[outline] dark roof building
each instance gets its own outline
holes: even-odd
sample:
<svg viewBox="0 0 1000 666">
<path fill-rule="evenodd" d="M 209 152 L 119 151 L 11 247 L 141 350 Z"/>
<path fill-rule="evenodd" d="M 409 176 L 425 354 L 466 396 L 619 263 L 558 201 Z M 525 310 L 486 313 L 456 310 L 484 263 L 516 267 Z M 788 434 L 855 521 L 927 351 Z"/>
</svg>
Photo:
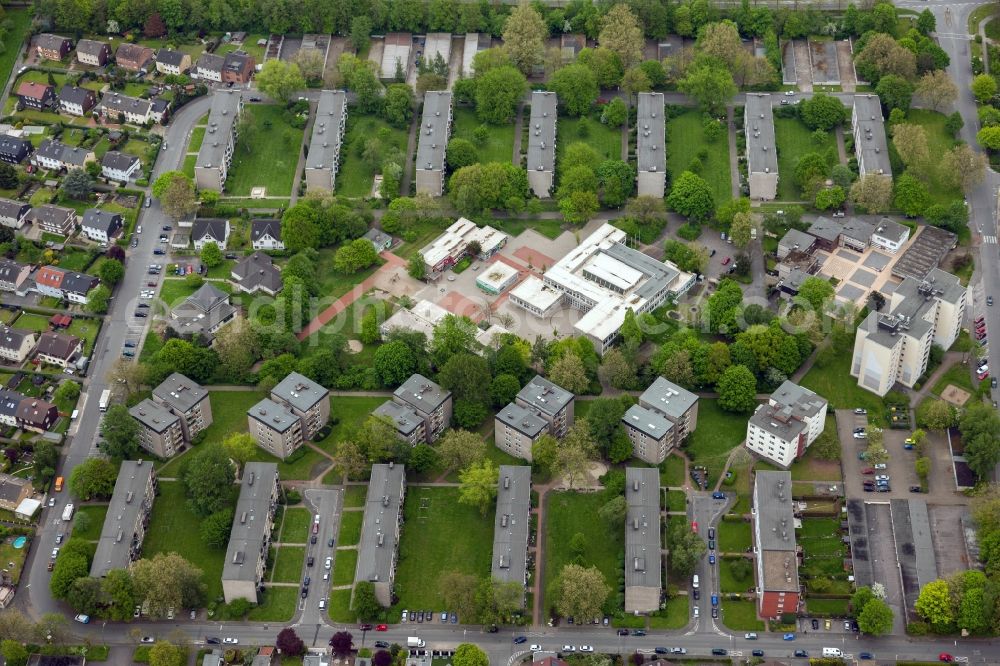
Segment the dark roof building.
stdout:
<svg viewBox="0 0 1000 666">
<path fill-rule="evenodd" d="M 0 138 L 0 161 L 12 164 L 19 164 L 26 158 L 34 152 L 34 146 L 29 140 L 8 135 L 2 135 Z"/>
<path fill-rule="evenodd" d="M 280 292 L 283 286 L 280 270 L 275 266 L 271 257 L 261 252 L 256 252 L 237 263 L 232 269 L 231 276 L 240 290 L 250 293 L 261 291 L 273 296 Z"/>
</svg>

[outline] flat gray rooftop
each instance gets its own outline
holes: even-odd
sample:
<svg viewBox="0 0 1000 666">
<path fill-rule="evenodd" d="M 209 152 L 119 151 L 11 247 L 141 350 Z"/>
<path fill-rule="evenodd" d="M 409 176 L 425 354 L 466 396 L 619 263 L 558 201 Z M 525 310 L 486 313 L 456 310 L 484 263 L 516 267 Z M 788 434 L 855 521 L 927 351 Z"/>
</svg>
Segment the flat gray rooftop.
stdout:
<svg viewBox="0 0 1000 666">
<path fill-rule="evenodd" d="M 408 405 L 402 405 L 390 400 L 383 403 L 374 410 L 373 414 L 391 419 L 397 431 L 407 436 L 413 432 L 419 425 L 423 423 L 423 419 Z"/>
<path fill-rule="evenodd" d="M 530 492 L 531 484 L 531 467 L 502 465 L 499 471 L 495 520 L 492 568 L 492 579 L 521 584 L 525 583 L 527 550 L 531 504 Z"/>
<path fill-rule="evenodd" d="M 655 411 L 651 410 L 637 404 L 629 407 L 623 416 L 622 421 L 631 427 L 657 440 L 662 439 L 673 427 L 673 423 L 668 420 Z"/>
<path fill-rule="evenodd" d="M 434 382 L 419 374 L 413 374 L 394 392 L 394 396 L 404 401 L 419 412 L 428 413 L 432 412 L 449 398 L 451 393 Z"/>
<path fill-rule="evenodd" d="M 452 96 L 450 92 L 444 91 L 429 91 L 425 93 L 422 119 L 419 128 L 416 162 L 416 170 L 443 171 L 446 146 L 449 138 L 449 128 Z"/>
<path fill-rule="evenodd" d="M 131 561 L 133 529 L 141 512 L 145 510 L 144 503 L 146 487 L 154 473 L 153 464 L 148 461 L 123 461 L 120 468 L 91 567 L 90 575 L 97 578 L 104 577 L 110 570 L 127 568 Z"/>
<path fill-rule="evenodd" d="M 239 118 L 242 101 L 241 96 L 242 92 L 233 90 L 217 90 L 213 94 L 205 136 L 197 157 L 196 167 L 203 168 L 218 168 L 222 162 L 235 124 Z"/>
<path fill-rule="evenodd" d="M 642 468 L 628 467 L 626 471 L 626 483 L 625 492 L 627 503 L 627 519 L 625 527 L 626 554 L 625 563 L 625 587 L 642 587 L 659 588 L 661 584 L 660 505 L 659 473 L 656 467 Z"/>
<path fill-rule="evenodd" d="M 146 427 L 158 433 L 164 432 L 176 422 L 179 421 L 179 417 L 160 405 L 147 398 L 143 400 L 129 409 L 130 415 Z"/>
<path fill-rule="evenodd" d="M 860 161 L 865 164 L 866 173 L 880 173 L 888 176 L 892 176 L 892 171 L 880 101 L 877 95 L 855 95 L 854 100 L 855 131 L 859 138 L 856 142 L 855 150 L 859 153 Z"/>
<path fill-rule="evenodd" d="M 533 91 L 531 98 L 531 106 L 527 160 L 527 171 L 553 172 L 555 163 L 556 130 L 557 116 L 557 97 L 554 92 L 546 91 Z"/>
<path fill-rule="evenodd" d="M 285 432 L 300 422 L 300 418 L 292 413 L 285 407 L 265 397 L 247 411 L 249 417 L 258 421 L 270 429 L 280 433 Z"/>
<path fill-rule="evenodd" d="M 517 394 L 517 398 L 527 403 L 533 408 L 539 412 L 553 416 L 561 410 L 574 399 L 574 394 L 562 388 L 545 378 L 537 375 Z"/>
<path fill-rule="evenodd" d="M 208 395 L 208 391 L 192 380 L 179 373 L 173 373 L 153 390 L 153 396 L 159 401 L 164 403 L 181 412 L 187 412 Z"/>
<path fill-rule="evenodd" d="M 329 393 L 327 389 L 297 372 L 293 372 L 288 375 L 272 389 L 271 394 L 299 410 L 305 412 L 324 399 L 328 399 Z"/>
<path fill-rule="evenodd" d="M 796 551 L 795 522 L 793 513 L 791 473 L 786 471 L 758 471 L 755 476 L 754 499 L 758 529 L 758 549 L 765 550 Z"/>
<path fill-rule="evenodd" d="M 270 513 L 272 493 L 278 477 L 277 463 L 249 462 L 245 467 L 223 570 L 222 579 L 236 581 L 256 581 L 257 575 L 258 554 L 267 528 L 266 524 Z"/>
<path fill-rule="evenodd" d="M 643 92 L 638 94 L 637 119 L 637 160 L 639 172 L 664 172 L 666 167 L 664 95 L 660 93 Z"/>
<path fill-rule="evenodd" d="M 746 120 L 745 124 L 746 146 L 749 173 L 777 173 L 778 167 L 772 109 L 771 95 L 747 93 L 746 98 L 745 112 Z"/>
<path fill-rule="evenodd" d="M 370 581 L 389 582 L 392 577 L 396 549 L 400 527 L 398 519 L 403 501 L 402 493 L 405 480 L 405 469 L 403 465 L 389 464 L 377 464 L 372 466 L 365 505 L 362 532 L 358 548 L 358 561 L 356 573 L 356 581 Z"/>
<path fill-rule="evenodd" d="M 665 415 L 673 421 L 679 420 L 698 400 L 698 396 L 687 390 L 662 377 L 658 377 L 640 397 L 640 402 Z"/>
<path fill-rule="evenodd" d="M 957 236 L 952 232 L 928 225 L 920 227 L 919 232 L 893 266 L 891 275 L 901 278 L 911 278 L 922 280 L 932 269 L 937 267 L 946 255 L 957 244 Z"/>
<path fill-rule="evenodd" d="M 346 93 L 342 90 L 322 90 L 318 104 L 306 162 L 306 168 L 318 170 L 332 170 L 337 161 L 341 146 L 341 133 L 340 128 L 343 121 L 346 102 Z"/>
<path fill-rule="evenodd" d="M 619 243 L 612 243 L 602 252 L 641 272 L 647 276 L 647 280 L 641 283 L 634 293 L 647 300 L 651 300 L 664 289 L 669 287 L 680 274 L 679 268 L 666 264 L 640 251 Z"/>
<path fill-rule="evenodd" d="M 496 415 L 496 419 L 529 437 L 534 438 L 548 426 L 548 422 L 543 419 L 534 411 L 530 409 L 526 409 L 514 403 L 509 403 Z"/>
</svg>

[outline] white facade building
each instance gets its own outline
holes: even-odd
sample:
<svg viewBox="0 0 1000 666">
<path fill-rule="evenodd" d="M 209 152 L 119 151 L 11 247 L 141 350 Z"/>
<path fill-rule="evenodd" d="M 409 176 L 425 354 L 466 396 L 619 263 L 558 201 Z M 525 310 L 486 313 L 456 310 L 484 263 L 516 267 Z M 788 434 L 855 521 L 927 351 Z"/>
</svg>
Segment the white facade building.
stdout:
<svg viewBox="0 0 1000 666">
<path fill-rule="evenodd" d="M 767 404 L 760 405 L 748 421 L 746 443 L 749 450 L 782 467 L 786 468 L 807 449 L 824 430 L 828 402 L 810 390 L 786 380 L 771 396 Z"/>
</svg>

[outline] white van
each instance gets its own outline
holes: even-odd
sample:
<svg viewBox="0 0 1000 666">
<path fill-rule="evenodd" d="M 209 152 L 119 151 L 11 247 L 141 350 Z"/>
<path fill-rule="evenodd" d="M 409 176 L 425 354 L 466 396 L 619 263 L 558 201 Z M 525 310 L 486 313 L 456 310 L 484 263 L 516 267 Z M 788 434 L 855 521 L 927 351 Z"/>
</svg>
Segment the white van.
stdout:
<svg viewBox="0 0 1000 666">
<path fill-rule="evenodd" d="M 699 587 L 699 577 L 697 574 L 693 575 L 693 580 L 692 585 L 694 589 L 698 589 Z"/>
<path fill-rule="evenodd" d="M 842 657 L 842 651 L 840 648 L 836 648 L 824 647 L 822 650 L 822 657 Z"/>
</svg>

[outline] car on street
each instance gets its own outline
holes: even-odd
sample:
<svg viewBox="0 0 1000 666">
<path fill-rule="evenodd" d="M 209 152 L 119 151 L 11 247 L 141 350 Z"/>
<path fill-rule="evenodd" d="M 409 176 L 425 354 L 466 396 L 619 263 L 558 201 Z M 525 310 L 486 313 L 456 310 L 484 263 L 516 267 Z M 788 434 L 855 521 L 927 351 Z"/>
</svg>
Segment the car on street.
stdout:
<svg viewBox="0 0 1000 666">
<path fill-rule="evenodd" d="M 921 486 L 910 486 L 908 491 L 915 493 L 920 493 L 923 491 L 922 490 Z"/>
<path fill-rule="evenodd" d="M 164 225 L 161 227 L 162 231 L 170 231 L 172 230 L 172 226 L 170 225 Z"/>
<path fill-rule="evenodd" d="M 818 630 L 819 626 L 818 620 L 814 618 L 814 619 L 811 620 L 811 628 L 814 630 Z"/>
<path fill-rule="evenodd" d="M 232 645 L 238 644 L 239 640 L 235 637 L 227 637 L 223 639 L 223 643 L 226 644 L 234 644 Z"/>
<path fill-rule="evenodd" d="M 712 494 L 713 499 L 723 500 L 727 498 L 726 497 L 725 493 L 720 491 L 717 491 Z"/>
<path fill-rule="evenodd" d="M 711 603 L 713 606 L 717 606 L 719 601 L 718 597 L 716 594 L 712 594 L 714 595 L 711 595 Z"/>
<path fill-rule="evenodd" d="M 714 565 L 716 562 L 716 558 L 714 554 L 714 553 L 709 555 L 709 561 L 710 565 Z"/>
<path fill-rule="evenodd" d="M 455 612 L 451 612 L 450 615 L 450 623 L 453 624 L 457 624 L 457 615 Z"/>
<path fill-rule="evenodd" d="M 990 296 L 987 296 L 986 300 L 987 306 L 992 306 L 993 304 L 993 298 L 990 294 Z"/>
<path fill-rule="evenodd" d="M 145 201 L 145 207 L 148 208 L 150 207 L 151 203 L 151 199 L 149 198 L 148 197 Z"/>
<path fill-rule="evenodd" d="M 221 643 L 221 640 L 217 637 L 206 637 L 206 643 L 209 644 L 214 644 L 216 645 Z"/>
<path fill-rule="evenodd" d="M 700 590 L 696 588 L 692 590 L 692 594 L 694 599 L 696 601 L 700 599 Z"/>
<path fill-rule="evenodd" d="M 307 561 L 307 566 L 312 567 L 314 564 L 314 557 L 312 556 L 308 556 Z"/>
<path fill-rule="evenodd" d="M 159 248 L 155 248 L 153 252 L 154 255 L 165 255 L 166 253 L 163 249 Z"/>
<path fill-rule="evenodd" d="M 875 478 L 876 482 L 880 481 L 884 481 L 888 482 L 890 478 L 888 475 L 887 475 L 881 474 L 883 475 L 877 475 Z"/>
<path fill-rule="evenodd" d="M 745 639 L 748 640 L 758 640 L 758 636 L 756 632 L 745 633 Z"/>
<path fill-rule="evenodd" d="M 793 96 L 795 95 L 795 91 L 791 91 L 785 91 L 784 95 L 787 96 Z"/>
<path fill-rule="evenodd" d="M 800 658 L 804 658 L 808 657 L 808 652 L 804 650 L 795 650 L 794 655 L 795 657 Z"/>
<path fill-rule="evenodd" d="M 155 639 L 153 637 L 149 636 L 145 636 L 141 637 L 140 642 L 146 644 L 154 643 Z"/>
<path fill-rule="evenodd" d="M 148 316 L 147 313 L 140 310 L 136 310 L 138 311 L 134 312 L 134 316 L 140 318 L 145 318 Z"/>
<path fill-rule="evenodd" d="M 403 610 L 401 614 L 401 622 L 405 623 L 406 622 L 408 621 L 409 617 L 409 611 L 407 610 Z"/>
<path fill-rule="evenodd" d="M 630 631 L 627 629 L 618 629 L 617 631 L 617 635 L 620 636 L 626 636 L 630 635 Z"/>
<path fill-rule="evenodd" d="M 84 624 L 88 624 L 90 621 L 90 616 L 85 614 L 77 614 L 74 618 L 74 620 L 80 623 Z"/>
<path fill-rule="evenodd" d="M 317 543 L 317 535 L 313 534 L 310 539 L 310 543 L 314 545 Z"/>
<path fill-rule="evenodd" d="M 561 652 L 567 653 L 571 653 L 576 651 L 576 647 L 572 645 L 565 645 L 561 647 Z"/>
<path fill-rule="evenodd" d="M 715 543 L 714 539 L 710 539 L 708 543 L 710 551 L 711 550 L 715 550 Z"/>
<path fill-rule="evenodd" d="M 328 547 L 333 547 L 335 543 L 334 538 L 333 539 L 332 537 L 328 539 L 327 544 Z"/>
<path fill-rule="evenodd" d="M 874 657 L 873 653 L 867 652 L 862 652 L 858 655 L 860 660 L 870 660 L 874 659 Z"/>
<path fill-rule="evenodd" d="M 674 654 L 680 654 L 682 655 L 687 653 L 687 652 L 686 648 L 680 647 L 675 647 L 671 648 L 671 653 Z"/>
<path fill-rule="evenodd" d="M 870 467 L 866 467 L 861 470 L 861 474 L 866 475 L 873 475 L 875 471 L 874 468 Z"/>
<path fill-rule="evenodd" d="M 698 533 L 698 522 L 696 521 L 692 521 L 691 526 L 692 530 L 694 533 Z"/>
<path fill-rule="evenodd" d="M 719 610 L 717 607 L 713 607 L 711 611 L 711 617 L 716 620 L 719 616 Z"/>
<path fill-rule="evenodd" d="M 867 436 L 865 432 L 857 432 L 853 433 L 853 438 L 856 439 L 862 440 L 867 439 Z"/>
<path fill-rule="evenodd" d="M 725 656 L 729 653 L 726 649 L 722 648 L 714 648 L 712 650 L 711 649 L 712 655 L 719 656 Z"/>
<path fill-rule="evenodd" d="M 795 636 L 796 637 L 794 633 L 785 633 L 783 636 L 783 640 L 786 641 L 791 641 L 795 640 Z"/>
<path fill-rule="evenodd" d="M 708 530 L 708 535 L 709 539 L 714 539 L 715 537 L 715 528 L 711 526 Z"/>
<path fill-rule="evenodd" d="M 332 559 L 331 557 L 327 557 L 324 564 L 324 568 L 329 570 L 332 566 Z"/>
<path fill-rule="evenodd" d="M 518 636 L 514 638 L 514 644 L 522 644 L 527 642 L 527 637 L 523 636 Z"/>
<path fill-rule="evenodd" d="M 56 559 L 59 553 L 60 549 L 60 548 L 56 547 L 58 548 L 53 548 L 51 555 L 51 559 Z"/>
<path fill-rule="evenodd" d="M 55 541 L 57 545 L 61 544 L 64 538 L 64 534 L 60 533 L 61 534 L 57 534 Z"/>
<path fill-rule="evenodd" d="M 877 470 L 883 470 L 887 469 L 887 464 L 885 463 L 879 463 L 874 465 L 874 469 Z"/>
<path fill-rule="evenodd" d="M 360 631 L 369 631 L 373 629 L 373 625 L 368 623 L 364 623 L 359 626 Z"/>
<path fill-rule="evenodd" d="M 375 630 L 379 632 L 384 632 L 388 630 L 388 628 L 386 624 L 380 624 L 376 625 Z"/>
<path fill-rule="evenodd" d="M 529 651 L 535 652 L 536 651 L 540 651 L 544 648 L 539 644 L 531 644 L 529 647 Z"/>
<path fill-rule="evenodd" d="M 784 99 L 783 98 L 780 102 L 781 105 L 788 105 L 789 103 L 789 101 Z"/>
<path fill-rule="evenodd" d="M 594 650 L 593 646 L 587 645 L 582 645 L 579 647 L 579 651 L 585 653 L 590 653 L 594 652 Z"/>
<path fill-rule="evenodd" d="M 667 654 L 669 653 L 669 649 L 665 647 L 658 647 L 654 648 L 654 653 L 657 654 Z"/>
<path fill-rule="evenodd" d="M 757 657 L 763 657 L 764 655 L 764 651 L 760 649 L 756 649 L 752 651 L 752 656 Z"/>
<path fill-rule="evenodd" d="M 727 256 L 721 261 L 721 265 L 725 266 L 729 264 L 731 261 L 731 257 Z"/>
<path fill-rule="evenodd" d="M 938 660 L 942 662 L 950 663 L 954 661 L 954 657 L 948 653 L 943 652 L 939 654 Z"/>
</svg>

